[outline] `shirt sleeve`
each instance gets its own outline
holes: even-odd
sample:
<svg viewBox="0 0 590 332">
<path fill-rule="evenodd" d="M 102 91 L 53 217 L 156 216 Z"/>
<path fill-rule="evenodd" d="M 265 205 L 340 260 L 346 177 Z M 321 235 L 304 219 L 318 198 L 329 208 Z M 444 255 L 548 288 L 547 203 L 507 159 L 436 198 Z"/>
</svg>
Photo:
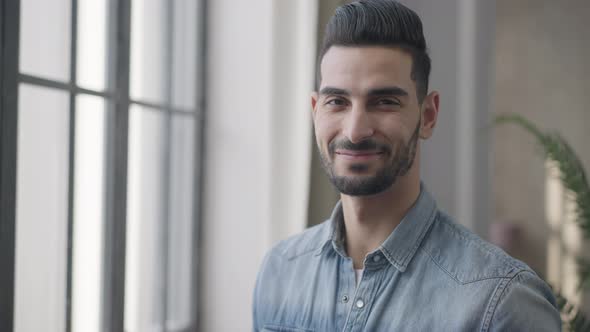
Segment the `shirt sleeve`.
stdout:
<svg viewBox="0 0 590 332">
<path fill-rule="evenodd" d="M 526 270 L 518 273 L 514 278 L 503 281 L 497 289 L 485 315 L 482 331 L 561 331 L 562 325 L 560 314 L 556 306 L 555 298 L 551 290 L 546 283 L 532 272 Z"/>
<path fill-rule="evenodd" d="M 260 305 L 262 286 L 264 283 L 264 279 L 267 272 L 267 267 L 269 258 L 271 255 L 271 250 L 265 254 L 265 255 L 260 266 L 253 292 L 252 311 L 252 331 L 257 332 L 262 328 L 261 324 L 260 311 L 261 310 Z"/>
<path fill-rule="evenodd" d="M 252 303 L 252 332 L 256 332 L 260 330 L 258 319 L 258 301 L 260 286 L 261 272 L 259 269 L 254 287 Z M 264 268 L 264 260 L 263 259 L 263 263 L 260 269 Z"/>
</svg>

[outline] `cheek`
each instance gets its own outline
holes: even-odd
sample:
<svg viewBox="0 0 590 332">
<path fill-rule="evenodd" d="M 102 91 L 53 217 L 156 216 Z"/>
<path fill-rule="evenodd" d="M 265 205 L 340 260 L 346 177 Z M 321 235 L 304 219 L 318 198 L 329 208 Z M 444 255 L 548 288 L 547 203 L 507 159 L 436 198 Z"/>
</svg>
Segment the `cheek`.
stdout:
<svg viewBox="0 0 590 332">
<path fill-rule="evenodd" d="M 379 122 L 380 130 L 390 140 L 395 142 L 404 141 L 408 140 L 412 134 L 415 128 L 415 124 L 411 124 L 407 121 L 402 121 L 404 120 L 398 118 L 394 119 L 390 119 L 384 120 L 383 119 Z"/>
<path fill-rule="evenodd" d="M 318 115 L 315 122 L 315 128 L 316 140 L 319 146 L 322 147 L 326 146 L 338 135 L 339 131 L 338 122 L 326 116 Z"/>
</svg>

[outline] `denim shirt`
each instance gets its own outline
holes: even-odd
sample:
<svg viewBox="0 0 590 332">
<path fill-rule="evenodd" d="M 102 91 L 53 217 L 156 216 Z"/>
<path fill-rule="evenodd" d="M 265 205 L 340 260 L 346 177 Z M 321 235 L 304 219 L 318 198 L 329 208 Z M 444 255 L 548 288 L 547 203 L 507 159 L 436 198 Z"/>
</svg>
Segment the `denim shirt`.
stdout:
<svg viewBox="0 0 590 332">
<path fill-rule="evenodd" d="M 419 197 L 412 208 L 380 247 L 365 257 L 362 277 L 357 288 L 352 260 L 343 249 L 343 217 L 340 202 L 335 208 L 330 219 L 276 245 L 264 258 L 255 287 L 253 305 L 253 331 L 505 331 L 561 331 L 561 322 L 552 291 L 527 265 L 513 258 L 454 222 L 437 208 L 432 196 L 422 187 Z"/>
</svg>

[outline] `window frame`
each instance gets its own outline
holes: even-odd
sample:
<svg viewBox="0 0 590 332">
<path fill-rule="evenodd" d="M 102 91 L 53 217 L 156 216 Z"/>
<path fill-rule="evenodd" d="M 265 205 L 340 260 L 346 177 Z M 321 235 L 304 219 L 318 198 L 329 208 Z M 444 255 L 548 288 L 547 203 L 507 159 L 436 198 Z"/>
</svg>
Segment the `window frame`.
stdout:
<svg viewBox="0 0 590 332">
<path fill-rule="evenodd" d="M 3 272 L 0 276 L 0 331 L 12 331 L 14 322 L 14 292 L 15 254 L 16 181 L 17 133 L 17 100 L 18 96 L 17 85 L 19 39 L 12 37 L 19 34 L 19 23 L 20 3 L 16 1 L 3 1 L 0 5 L 0 129 L 0 268 Z M 15 13 L 18 15 L 8 15 L 8 13 Z"/>
<path fill-rule="evenodd" d="M 197 0 L 197 53 L 195 78 L 198 82 L 193 111 L 173 108 L 171 98 L 171 69 L 167 75 L 166 104 L 162 105 L 130 99 L 130 70 L 131 0 L 108 0 L 109 28 L 107 39 L 109 54 L 107 64 L 110 68 L 105 91 L 87 89 L 77 86 L 77 38 L 78 0 L 71 0 L 70 78 L 67 83 L 21 73 L 19 65 L 20 13 L 20 0 L 2 2 L 0 6 L 0 184 L 0 268 L 3 272 L 0 276 L 0 331 L 13 331 L 15 306 L 16 193 L 18 114 L 18 94 L 19 84 L 24 83 L 47 88 L 52 88 L 69 93 L 69 148 L 67 240 L 65 331 L 71 332 L 72 314 L 71 310 L 72 286 L 74 183 L 75 162 L 76 98 L 80 93 L 101 97 L 110 105 L 107 113 L 106 146 L 105 218 L 104 222 L 103 283 L 104 294 L 101 300 L 101 331 L 124 331 L 127 197 L 129 110 L 131 103 L 166 113 L 167 146 L 169 147 L 170 125 L 173 114 L 179 113 L 193 116 L 195 125 L 193 195 L 194 200 L 192 245 L 193 249 L 192 264 L 193 324 L 186 331 L 197 331 L 199 320 L 199 266 L 200 258 L 202 202 L 201 187 L 203 182 L 205 109 L 206 53 L 207 0 Z M 163 198 L 169 197 L 170 177 L 168 173 Z M 168 47 L 166 60 L 170 65 L 172 48 Z M 172 13 L 172 2 L 168 2 L 169 26 Z M 168 211 L 168 199 L 164 199 L 164 210 Z M 165 268 L 168 264 L 166 253 Z"/>
</svg>

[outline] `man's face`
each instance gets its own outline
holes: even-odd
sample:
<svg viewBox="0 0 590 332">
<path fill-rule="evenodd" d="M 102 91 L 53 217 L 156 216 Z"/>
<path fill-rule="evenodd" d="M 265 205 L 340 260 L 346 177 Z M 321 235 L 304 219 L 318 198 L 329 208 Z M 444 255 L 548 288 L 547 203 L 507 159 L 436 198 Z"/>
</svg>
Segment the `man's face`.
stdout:
<svg viewBox="0 0 590 332">
<path fill-rule="evenodd" d="M 412 166 L 416 152 L 421 126 L 421 109 L 416 96 L 415 82 L 411 79 L 412 59 L 408 53 L 396 48 L 374 47 L 349 47 L 333 46 L 326 53 L 321 64 L 321 83 L 318 91 L 312 95 L 313 115 L 317 142 L 324 167 L 332 182 L 341 193 L 349 195 L 373 195 L 388 189 L 400 176 L 404 176 Z"/>
</svg>

